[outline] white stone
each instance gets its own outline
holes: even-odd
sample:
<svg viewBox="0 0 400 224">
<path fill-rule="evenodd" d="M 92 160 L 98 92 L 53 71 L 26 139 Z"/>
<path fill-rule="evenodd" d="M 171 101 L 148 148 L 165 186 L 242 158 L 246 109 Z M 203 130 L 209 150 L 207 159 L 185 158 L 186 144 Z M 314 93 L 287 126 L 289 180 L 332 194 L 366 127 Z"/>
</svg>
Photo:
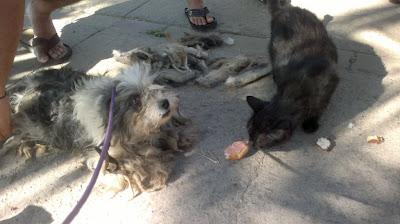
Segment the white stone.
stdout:
<svg viewBox="0 0 400 224">
<path fill-rule="evenodd" d="M 228 45 L 233 45 L 235 41 L 234 40 L 234 39 L 230 37 L 227 37 L 223 39 L 224 43 Z"/>
<path fill-rule="evenodd" d="M 330 148 L 331 144 L 330 140 L 326 138 L 320 138 L 318 139 L 316 144 L 322 149 L 324 150 L 328 150 Z"/>
<path fill-rule="evenodd" d="M 353 129 L 355 127 L 354 123 L 351 123 L 351 121 L 348 125 L 349 130 L 350 129 Z"/>
</svg>

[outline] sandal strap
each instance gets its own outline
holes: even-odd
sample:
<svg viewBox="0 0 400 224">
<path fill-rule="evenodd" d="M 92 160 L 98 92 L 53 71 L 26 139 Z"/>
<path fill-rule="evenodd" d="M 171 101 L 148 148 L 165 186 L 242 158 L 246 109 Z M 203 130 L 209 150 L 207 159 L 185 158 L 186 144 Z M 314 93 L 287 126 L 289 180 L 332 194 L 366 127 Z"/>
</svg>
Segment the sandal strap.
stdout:
<svg viewBox="0 0 400 224">
<path fill-rule="evenodd" d="M 209 12 L 208 8 L 206 7 L 202 8 L 204 9 L 188 9 L 187 12 L 188 16 L 191 17 L 206 17 L 206 16 Z"/>
<path fill-rule="evenodd" d="M 44 38 L 38 37 L 34 38 L 33 37 L 31 44 L 32 47 L 31 50 L 35 55 L 37 57 L 41 55 L 47 55 L 48 53 L 49 48 L 48 45 L 48 40 Z"/>
<path fill-rule="evenodd" d="M 59 44 L 61 40 L 59 36 L 56 34 L 55 34 L 48 40 L 47 45 L 48 43 L 48 49 L 52 49 L 54 47 L 58 44 Z"/>
<path fill-rule="evenodd" d="M 45 46 L 49 49 L 53 48 L 55 46 L 61 41 L 59 36 L 56 34 L 55 34 L 49 39 L 39 37 L 33 38 L 32 43 L 32 47 L 41 46 Z"/>
<path fill-rule="evenodd" d="M 48 50 L 51 49 L 57 45 L 60 41 L 60 39 L 58 35 L 56 34 L 49 39 L 44 38 L 40 37 L 37 37 L 32 40 L 32 47 L 41 48 L 46 54 Z"/>
<path fill-rule="evenodd" d="M 44 38 L 36 37 L 37 38 L 33 38 L 32 43 L 32 47 L 47 47 L 48 43 L 48 40 Z"/>
</svg>

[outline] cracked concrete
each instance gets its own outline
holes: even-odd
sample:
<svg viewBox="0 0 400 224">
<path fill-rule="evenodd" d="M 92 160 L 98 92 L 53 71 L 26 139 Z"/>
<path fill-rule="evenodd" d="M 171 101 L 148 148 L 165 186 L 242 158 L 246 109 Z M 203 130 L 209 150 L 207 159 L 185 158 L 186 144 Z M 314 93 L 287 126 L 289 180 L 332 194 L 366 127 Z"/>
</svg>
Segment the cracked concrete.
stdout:
<svg viewBox="0 0 400 224">
<path fill-rule="evenodd" d="M 346 68 L 347 71 L 349 72 L 353 71 L 352 70 L 353 63 L 354 65 L 357 61 L 357 52 L 354 51 L 352 56 L 349 58 L 348 62 L 348 66 Z"/>
<path fill-rule="evenodd" d="M 228 90 L 221 87 L 209 90 L 193 86 L 187 86 L 176 89 L 180 94 L 183 112 L 197 124 L 201 133 L 201 139 L 193 154 L 180 160 L 167 187 L 157 192 L 143 194 L 131 201 L 127 190 L 112 199 L 96 190 L 73 223 L 311 223 L 399 223 L 400 217 L 400 125 L 400 62 L 400 8 L 382 0 L 349 1 L 345 0 L 330 0 L 322 1 L 292 0 L 292 4 L 312 10 L 321 19 L 328 14 L 333 17 L 327 28 L 338 48 L 339 58 L 338 68 L 341 81 L 329 107 L 322 119 L 320 130 L 311 136 L 298 130 L 290 142 L 265 152 L 253 151 L 249 157 L 237 162 L 225 161 L 222 149 L 236 140 L 247 137 L 245 127 L 250 111 L 244 99 L 248 94 L 268 99 L 275 93 L 275 87 L 271 76 L 238 90 Z M 101 72 L 106 66 L 100 65 L 111 57 L 112 49 L 129 50 L 136 47 L 164 43 L 164 39 L 146 35 L 147 30 L 166 30 L 177 38 L 191 29 L 183 12 L 185 2 L 176 0 L 84 0 L 76 4 L 62 9 L 54 13 L 55 23 L 64 41 L 73 46 L 74 54 L 68 66 L 84 71 Z M 0 223 L 60 223 L 81 195 L 90 175 L 84 167 L 80 154 L 53 155 L 34 161 L 25 161 L 12 154 L 0 159 Z M 239 54 L 266 55 L 269 38 L 269 16 L 265 6 L 257 0 L 224 0 L 216 2 L 205 2 L 219 22 L 218 34 L 235 38 L 235 45 L 221 48 L 210 52 L 213 57 L 234 56 Z M 14 63 L 12 79 L 16 79 L 38 69 L 32 54 L 20 49 Z M 330 152 L 321 151 L 314 144 L 319 137 L 333 137 L 337 146 Z M 383 135 L 387 141 L 380 145 L 369 145 L 366 141 L 367 135 Z M 347 128 L 350 122 L 355 125 L 352 129 Z"/>
</svg>

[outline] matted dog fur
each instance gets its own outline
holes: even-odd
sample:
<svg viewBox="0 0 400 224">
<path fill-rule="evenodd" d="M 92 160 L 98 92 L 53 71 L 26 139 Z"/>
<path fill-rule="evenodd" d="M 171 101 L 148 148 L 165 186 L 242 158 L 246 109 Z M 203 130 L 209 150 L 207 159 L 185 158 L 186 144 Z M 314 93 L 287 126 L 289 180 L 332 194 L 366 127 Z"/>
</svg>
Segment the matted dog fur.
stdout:
<svg viewBox="0 0 400 224">
<path fill-rule="evenodd" d="M 169 42 L 161 45 L 136 48 L 126 52 L 113 51 L 115 61 L 125 64 L 130 65 L 137 63 L 146 62 L 152 65 L 153 72 L 158 74 L 155 82 L 175 86 L 183 85 L 193 80 L 198 84 L 204 87 L 214 87 L 222 83 L 229 87 L 241 87 L 266 76 L 270 73 L 271 67 L 268 61 L 268 57 L 257 57 L 241 55 L 231 58 L 222 58 L 210 59 L 209 54 L 207 50 L 222 46 L 221 44 L 229 42 L 215 34 L 205 35 L 186 33 L 179 41 L 175 41 L 168 35 Z"/>
<path fill-rule="evenodd" d="M 3 147 L 18 148 L 23 151 L 25 155 L 34 156 L 36 150 L 41 146 L 45 146 L 55 150 L 78 150 L 82 151 L 92 149 L 102 141 L 106 128 L 112 88 L 115 87 L 117 92 L 114 109 L 112 139 L 109 154 L 114 160 L 109 160 L 109 165 L 106 173 L 118 176 L 119 180 L 115 189 L 122 190 L 127 186 L 131 187 L 134 195 L 147 191 L 157 190 L 165 186 L 174 163 L 173 158 L 175 154 L 189 149 L 193 144 L 196 138 L 196 132 L 189 120 L 179 114 L 179 98 L 172 90 L 152 83 L 153 79 L 150 75 L 150 65 L 136 64 L 113 78 L 107 77 L 91 76 L 66 69 L 41 71 L 20 81 L 8 89 L 12 100 L 12 107 L 15 123 L 15 133 L 12 139 Z"/>
</svg>

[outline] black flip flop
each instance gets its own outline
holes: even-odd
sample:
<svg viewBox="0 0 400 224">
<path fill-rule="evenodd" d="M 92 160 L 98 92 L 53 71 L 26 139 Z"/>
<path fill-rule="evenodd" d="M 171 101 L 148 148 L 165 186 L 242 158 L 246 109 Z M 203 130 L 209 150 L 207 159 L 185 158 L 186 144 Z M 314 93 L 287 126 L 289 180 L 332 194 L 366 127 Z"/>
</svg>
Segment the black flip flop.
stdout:
<svg viewBox="0 0 400 224">
<path fill-rule="evenodd" d="M 72 50 L 70 46 L 64 43 L 63 43 L 67 52 L 65 54 L 62 58 L 53 58 L 49 55 L 48 54 L 49 49 L 53 48 L 55 46 L 61 41 L 58 35 L 57 34 L 53 35 L 50 39 L 42 38 L 39 37 L 33 38 L 33 31 L 30 30 L 32 29 L 27 29 L 23 31 L 22 36 L 20 40 L 20 44 L 25 48 L 34 53 L 34 49 L 35 47 L 36 51 L 40 51 L 40 54 L 46 54 L 50 57 L 48 61 L 44 63 L 39 63 L 42 65 L 52 65 L 61 64 L 67 61 L 72 55 Z"/>
<path fill-rule="evenodd" d="M 206 17 L 209 12 L 208 8 L 206 7 L 202 8 L 204 9 L 191 9 L 185 8 L 185 14 L 192 28 L 197 31 L 206 31 L 211 30 L 216 28 L 217 24 L 215 17 L 213 17 L 213 21 L 210 23 L 205 24 L 207 25 L 197 25 L 191 22 L 190 19 L 192 17 L 203 17 L 207 22 L 207 17 Z"/>
<path fill-rule="evenodd" d="M 65 53 L 63 57 L 59 58 L 52 58 L 49 54 L 49 61 L 46 63 L 49 63 L 53 65 L 56 64 L 60 64 L 66 62 L 72 55 L 72 50 L 70 46 L 64 43 L 63 44 L 67 52 Z M 48 49 L 52 49 L 54 47 L 58 44 L 59 44 L 61 40 L 57 34 L 55 34 L 49 39 L 47 44 Z"/>
</svg>

